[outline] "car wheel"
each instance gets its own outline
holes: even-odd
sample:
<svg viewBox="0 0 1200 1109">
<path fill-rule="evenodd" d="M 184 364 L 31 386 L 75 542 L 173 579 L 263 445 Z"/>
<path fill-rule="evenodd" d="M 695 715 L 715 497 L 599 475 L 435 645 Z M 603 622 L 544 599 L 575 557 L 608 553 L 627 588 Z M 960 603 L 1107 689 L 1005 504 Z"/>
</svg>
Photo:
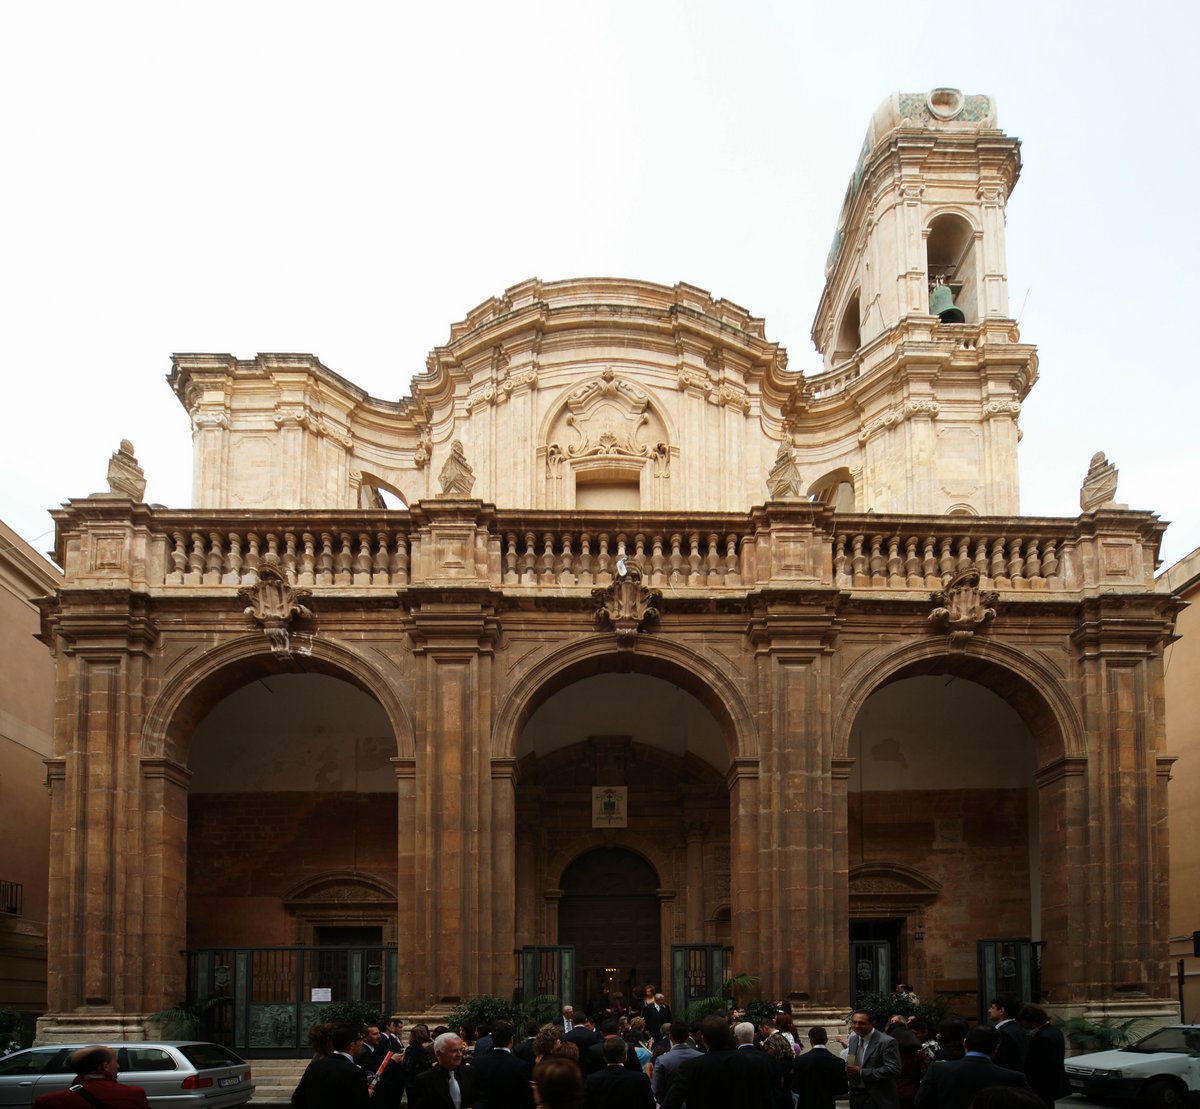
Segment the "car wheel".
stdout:
<svg viewBox="0 0 1200 1109">
<path fill-rule="evenodd" d="M 1166 1079 L 1159 1079 L 1148 1084 L 1145 1088 L 1141 1100 L 1146 1109 L 1176 1109 L 1181 1104 L 1186 1093 L 1185 1088 L 1179 1083 Z"/>
</svg>

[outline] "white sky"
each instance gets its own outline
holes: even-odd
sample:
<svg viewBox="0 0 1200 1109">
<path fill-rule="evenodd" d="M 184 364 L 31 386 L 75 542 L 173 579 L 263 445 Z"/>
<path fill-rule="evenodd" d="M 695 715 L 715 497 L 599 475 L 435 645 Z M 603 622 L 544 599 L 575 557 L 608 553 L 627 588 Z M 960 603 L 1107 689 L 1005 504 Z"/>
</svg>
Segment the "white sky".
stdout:
<svg viewBox="0 0 1200 1109">
<path fill-rule="evenodd" d="M 106 488 L 106 461 L 122 437 L 131 439 L 149 482 L 147 500 L 188 507 L 191 458 L 188 419 L 165 382 L 171 351 L 306 351 L 376 396 L 396 399 L 469 308 L 527 277 L 623 276 L 699 285 L 766 318 L 767 337 L 788 347 L 791 369 L 820 370 L 809 336 L 837 213 L 871 113 L 887 94 L 948 85 L 997 97 L 1001 128 L 1023 140 L 1024 173 L 1007 207 L 1010 298 L 1025 340 L 1039 345 L 1041 376 L 1021 414 L 1023 512 L 1073 516 L 1090 455 L 1103 449 L 1120 469 L 1119 500 L 1174 521 L 1163 549 L 1168 564 L 1200 545 L 1197 355 L 1187 320 L 1196 320 L 1200 253 L 1192 200 L 1200 174 L 1194 70 L 1200 6 L 1194 3 L 721 3 L 707 2 L 400 4 L 25 2 L 1 6 L 0 310 L 6 470 L 0 516 L 41 550 L 51 546 L 49 507 Z"/>
</svg>

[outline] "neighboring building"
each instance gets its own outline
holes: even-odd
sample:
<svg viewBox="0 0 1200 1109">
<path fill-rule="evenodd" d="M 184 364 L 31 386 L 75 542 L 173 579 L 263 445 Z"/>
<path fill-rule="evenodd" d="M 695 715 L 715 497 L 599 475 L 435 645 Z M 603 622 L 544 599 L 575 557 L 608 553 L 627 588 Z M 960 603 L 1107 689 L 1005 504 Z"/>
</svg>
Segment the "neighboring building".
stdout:
<svg viewBox="0 0 1200 1109">
<path fill-rule="evenodd" d="M 140 504 L 144 484 L 128 443 L 113 457 L 109 494 L 72 501 L 54 515 L 66 583 L 43 614 L 62 689 L 55 732 L 49 1037 L 142 1032 L 147 1014 L 185 995 L 227 997 L 220 1033 L 242 1049 L 303 1047 L 303 1028 L 324 992 L 417 1010 L 464 994 L 538 990 L 585 1003 L 601 989 L 664 983 L 674 1006 L 712 990 L 728 970 L 758 975 L 764 995 L 792 997 L 800 1021 L 841 1020 L 854 996 L 905 980 L 973 1007 L 1001 988 L 1042 996 L 1059 1012 L 1161 1016 L 1175 1011 L 1169 977 L 1163 656 L 1180 602 L 1153 582 L 1164 523 L 1115 504 L 1115 469 L 1096 455 L 1073 519 L 1019 516 L 1017 420 L 1038 368 L 1008 309 L 1004 207 L 1020 171 L 1019 142 L 998 131 L 991 99 L 941 90 L 891 97 L 874 116 L 841 213 L 813 332 L 826 366 L 806 379 L 750 312 L 692 287 L 606 279 L 521 283 L 469 313 L 399 403 L 371 398 L 308 355 L 177 355 L 169 381 L 193 419 L 195 507 L 184 512 Z"/>
<path fill-rule="evenodd" d="M 50 796 L 47 789 L 45 760 L 52 755 L 55 662 L 46 646 L 38 641 L 40 614 L 32 599 L 53 594 L 63 582 L 61 572 L 0 521 L 0 711 L 0 837 L 3 841 L 0 866 L 0 1008 L 29 1014 L 29 1024 L 47 1008 L 46 957 L 48 906 L 47 880 L 50 836 Z"/>
<path fill-rule="evenodd" d="M 1200 852 L 1197 848 L 1197 830 L 1200 826 L 1200 549 L 1196 550 L 1158 577 L 1160 589 L 1189 603 L 1179 615 L 1176 630 L 1179 640 L 1167 646 L 1164 655 L 1165 693 L 1167 708 L 1167 750 L 1180 760 L 1174 766 L 1170 788 L 1171 888 L 1171 971 L 1177 975 L 1180 959 L 1186 972 L 1183 999 L 1184 1019 L 1200 1023 L 1200 959 L 1194 955 L 1193 933 L 1200 932 Z"/>
</svg>

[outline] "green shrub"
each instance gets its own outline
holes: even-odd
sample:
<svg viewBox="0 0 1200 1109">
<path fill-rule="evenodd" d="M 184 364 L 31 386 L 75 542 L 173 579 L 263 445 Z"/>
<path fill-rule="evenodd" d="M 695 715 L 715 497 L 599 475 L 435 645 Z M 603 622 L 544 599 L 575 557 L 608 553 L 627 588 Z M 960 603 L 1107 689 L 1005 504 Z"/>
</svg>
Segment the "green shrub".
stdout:
<svg viewBox="0 0 1200 1109">
<path fill-rule="evenodd" d="M 232 998 L 222 995 L 210 995 L 191 1001 L 180 1002 L 177 1006 L 149 1014 L 149 1020 L 160 1023 L 163 1037 L 181 1039 L 196 1039 L 209 1034 L 210 1019 L 209 1012 L 220 1005 L 232 1003 Z"/>
<path fill-rule="evenodd" d="M 935 995 L 932 999 L 913 1002 L 909 996 L 902 997 L 893 993 L 859 993 L 855 1010 L 869 1013 L 876 1024 L 880 1025 L 893 1015 L 900 1015 L 904 1017 L 919 1016 L 926 1018 L 934 1030 L 951 1009 L 951 999 L 945 995 Z"/>
<path fill-rule="evenodd" d="M 1124 1046 L 1130 1042 L 1134 1035 L 1133 1030 L 1142 1018 L 1133 1018 L 1122 1020 L 1105 1016 L 1093 1020 L 1082 1017 L 1072 1017 L 1061 1026 L 1067 1039 L 1074 1047 L 1087 1052 L 1107 1050 Z"/>
<path fill-rule="evenodd" d="M 687 1006 L 684 1015 L 687 1021 L 698 1021 L 709 1014 L 734 1008 L 737 992 L 752 989 L 759 981 L 758 976 L 746 974 L 735 974 L 721 984 L 718 994 L 696 1000 Z M 774 1015 L 774 1009 L 772 1005 L 772 1020 Z"/>
<path fill-rule="evenodd" d="M 378 1020 L 381 1016 L 378 1005 L 371 1003 L 358 1001 L 331 1003 L 323 1007 L 318 1013 L 318 1023 L 328 1023 L 358 1028 Z"/>
<path fill-rule="evenodd" d="M 777 1008 L 774 1002 L 763 1000 L 756 1000 L 748 1003 L 743 1010 L 745 1020 L 753 1023 L 757 1031 L 764 1023 L 774 1027 Z"/>
<path fill-rule="evenodd" d="M 20 1043 L 22 1028 L 22 1015 L 14 1009 L 2 1008 L 0 1012 L 0 1053 L 4 1052 L 11 1045 Z"/>
<path fill-rule="evenodd" d="M 475 1027 L 482 1023 L 490 1024 L 501 1019 L 511 1021 L 516 1025 L 519 1021 L 518 1007 L 510 1000 L 495 995 L 476 995 L 461 1002 L 452 1010 L 447 1019 L 448 1026 L 455 1030 L 465 1029 L 469 1036 L 473 1036 Z"/>
</svg>

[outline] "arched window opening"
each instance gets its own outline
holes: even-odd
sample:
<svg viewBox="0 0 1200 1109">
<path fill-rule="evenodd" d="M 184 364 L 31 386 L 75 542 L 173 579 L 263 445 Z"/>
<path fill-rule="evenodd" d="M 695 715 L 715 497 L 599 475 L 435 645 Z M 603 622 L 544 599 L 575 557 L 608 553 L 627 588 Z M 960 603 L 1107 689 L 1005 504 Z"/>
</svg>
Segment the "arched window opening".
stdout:
<svg viewBox="0 0 1200 1109">
<path fill-rule="evenodd" d="M 936 217 L 930 224 L 927 239 L 927 268 L 930 287 L 930 311 L 953 323 L 953 319 L 944 313 L 952 307 L 959 308 L 967 324 L 979 319 L 979 290 L 976 269 L 976 237 L 974 228 L 965 218 L 948 213 Z M 940 284 L 948 287 L 953 299 L 953 307 L 945 299 L 945 294 L 938 294 L 934 291 Z M 939 302 L 944 310 L 939 314 L 938 307 Z"/>
<path fill-rule="evenodd" d="M 831 507 L 838 512 L 854 512 L 856 507 L 853 479 L 848 469 L 843 467 L 827 473 L 812 484 L 807 494 L 812 503 Z"/>
<path fill-rule="evenodd" d="M 834 352 L 834 363 L 838 364 L 854 356 L 861 345 L 860 318 L 860 295 L 856 289 L 843 313 L 838 331 Z"/>
</svg>

